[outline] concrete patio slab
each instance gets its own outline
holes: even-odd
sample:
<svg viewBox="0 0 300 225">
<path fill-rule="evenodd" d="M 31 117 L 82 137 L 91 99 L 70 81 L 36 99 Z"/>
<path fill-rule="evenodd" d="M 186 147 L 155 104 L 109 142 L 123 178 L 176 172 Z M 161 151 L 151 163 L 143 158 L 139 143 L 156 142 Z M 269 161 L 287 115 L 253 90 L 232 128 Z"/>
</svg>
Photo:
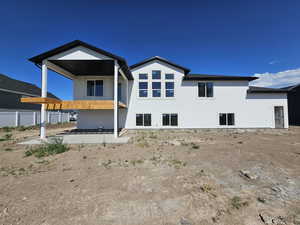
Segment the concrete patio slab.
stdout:
<svg viewBox="0 0 300 225">
<path fill-rule="evenodd" d="M 29 145 L 42 144 L 46 142 L 50 143 L 52 141 L 56 138 L 61 138 L 63 139 L 63 143 L 68 144 L 101 144 L 105 143 L 110 144 L 110 143 L 121 144 L 126 143 L 129 141 L 130 137 L 124 137 L 114 138 L 114 134 L 89 134 L 83 135 L 85 134 L 79 134 L 81 135 L 75 134 L 77 135 L 58 135 L 50 137 L 44 140 L 42 140 L 38 138 L 19 143 L 17 144 Z"/>
</svg>

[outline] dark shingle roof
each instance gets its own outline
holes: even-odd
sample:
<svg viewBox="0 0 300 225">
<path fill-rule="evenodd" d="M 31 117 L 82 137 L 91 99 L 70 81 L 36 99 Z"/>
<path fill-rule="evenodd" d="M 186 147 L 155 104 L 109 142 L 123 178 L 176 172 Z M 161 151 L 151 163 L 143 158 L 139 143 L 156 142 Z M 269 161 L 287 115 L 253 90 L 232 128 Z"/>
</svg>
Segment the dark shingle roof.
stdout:
<svg viewBox="0 0 300 225">
<path fill-rule="evenodd" d="M 126 76 L 129 80 L 133 80 L 133 78 L 126 61 L 124 58 L 111 53 L 79 40 L 75 40 L 73 41 L 68 43 L 48 51 L 33 57 L 29 59 L 31 61 L 37 64 L 41 64 L 43 60 L 50 57 L 55 55 L 73 48 L 78 46 L 82 46 L 91 50 L 114 59 L 118 61 L 120 67 L 124 72 Z"/>
<path fill-rule="evenodd" d="M 34 95 L 41 96 L 41 89 L 35 85 L 30 83 L 25 82 L 18 80 L 13 79 L 5 75 L 1 74 L 0 75 L 0 89 L 3 89 L 12 91 L 25 93 L 29 95 Z M 48 92 L 48 97 L 59 99 L 59 98 L 52 94 L 53 93 Z"/>
<path fill-rule="evenodd" d="M 200 74 L 188 74 L 183 77 L 183 80 L 217 80 L 244 80 L 251 81 L 257 79 L 257 77 L 249 76 L 234 76 L 222 75 L 218 75 Z"/>
<path fill-rule="evenodd" d="M 154 60 L 156 60 L 166 63 L 170 65 L 178 68 L 183 70 L 185 73 L 186 74 L 190 72 L 190 69 L 187 68 L 174 63 L 166 59 L 159 56 L 153 56 L 155 57 L 151 57 L 144 60 L 135 64 L 130 66 L 130 69 L 133 69 L 141 65 L 145 64 Z"/>
<path fill-rule="evenodd" d="M 249 88 L 247 92 L 250 93 L 285 93 L 288 91 L 283 89 L 277 88 L 271 88 L 261 87 L 253 86 L 249 86 Z"/>
<path fill-rule="evenodd" d="M 300 82 L 299 84 L 294 85 L 281 88 L 281 89 L 289 91 L 291 91 L 296 88 L 300 86 Z"/>
</svg>

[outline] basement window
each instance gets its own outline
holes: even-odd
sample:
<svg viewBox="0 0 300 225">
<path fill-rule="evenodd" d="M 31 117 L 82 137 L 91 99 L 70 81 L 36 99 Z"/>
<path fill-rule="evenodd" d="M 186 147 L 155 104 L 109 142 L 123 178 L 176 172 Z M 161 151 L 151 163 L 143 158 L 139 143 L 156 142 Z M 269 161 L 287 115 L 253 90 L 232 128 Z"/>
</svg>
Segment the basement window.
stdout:
<svg viewBox="0 0 300 225">
<path fill-rule="evenodd" d="M 220 113 L 219 116 L 219 125 L 226 125 L 230 126 L 235 125 L 235 117 L 234 113 Z"/>
<path fill-rule="evenodd" d="M 213 83 L 211 82 L 199 82 L 198 85 L 198 97 L 213 97 Z"/>
<path fill-rule="evenodd" d="M 87 83 L 87 96 L 103 96 L 103 80 L 88 80 Z"/>
<path fill-rule="evenodd" d="M 151 126 L 151 114 L 136 114 L 136 126 Z"/>
<path fill-rule="evenodd" d="M 178 115 L 176 114 L 162 114 L 162 125 L 165 126 L 177 126 L 178 124 Z"/>
</svg>

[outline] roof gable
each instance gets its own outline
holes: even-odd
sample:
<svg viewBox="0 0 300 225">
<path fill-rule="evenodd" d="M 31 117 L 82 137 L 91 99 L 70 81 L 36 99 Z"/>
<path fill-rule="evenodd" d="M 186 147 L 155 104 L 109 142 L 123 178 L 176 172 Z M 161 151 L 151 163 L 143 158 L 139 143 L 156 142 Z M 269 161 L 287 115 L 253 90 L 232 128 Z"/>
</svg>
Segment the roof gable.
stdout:
<svg viewBox="0 0 300 225">
<path fill-rule="evenodd" d="M 93 51 L 107 57 L 111 59 L 117 60 L 120 67 L 125 74 L 128 79 L 132 81 L 133 78 L 126 61 L 125 59 L 121 57 L 91 45 L 79 40 L 74 40 L 76 41 L 73 41 L 53 49 L 36 56 L 33 57 L 28 60 L 37 64 L 41 64 L 43 60 L 54 56 L 59 54 L 64 55 L 65 52 L 70 51 L 70 50 L 80 46 Z"/>
<path fill-rule="evenodd" d="M 133 69 L 140 66 L 150 62 L 153 61 L 157 60 L 163 62 L 172 66 L 180 69 L 184 71 L 185 75 L 186 74 L 190 72 L 190 69 L 183 67 L 168 60 L 158 56 L 153 56 L 155 57 L 151 57 L 140 62 L 130 66 L 130 69 Z"/>
<path fill-rule="evenodd" d="M 91 45 L 79 40 L 74 40 L 76 41 L 73 41 L 58 47 L 43 53 L 33 57 L 29 59 L 31 61 L 38 64 L 42 63 L 43 60 L 50 57 L 64 52 L 79 46 L 82 46 L 86 48 L 94 51 L 108 57 L 121 61 L 125 61 L 125 59 L 119 56 L 113 54 L 101 49 Z"/>
</svg>

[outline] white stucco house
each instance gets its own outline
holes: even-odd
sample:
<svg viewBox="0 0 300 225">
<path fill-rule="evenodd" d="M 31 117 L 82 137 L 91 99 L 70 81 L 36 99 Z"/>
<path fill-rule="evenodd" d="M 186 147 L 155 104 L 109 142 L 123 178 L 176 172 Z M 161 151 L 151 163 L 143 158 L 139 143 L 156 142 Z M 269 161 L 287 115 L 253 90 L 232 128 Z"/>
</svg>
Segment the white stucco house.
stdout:
<svg viewBox="0 0 300 225">
<path fill-rule="evenodd" d="M 287 95 L 285 90 L 278 89 L 251 87 L 248 83 L 258 78 L 251 76 L 236 76 L 193 74 L 189 69 L 157 56 L 148 59 L 128 67 L 124 58 L 115 55 L 81 41 L 77 40 L 31 58 L 30 60 L 41 67 L 42 73 L 42 98 L 25 98 L 21 101 L 26 102 L 42 104 L 42 115 L 48 110 L 55 109 L 74 109 L 79 111 L 78 116 L 77 129 L 113 129 L 116 138 L 120 128 L 135 129 L 222 128 L 288 128 Z M 56 100 L 47 97 L 47 69 L 52 70 L 68 78 L 73 80 L 73 101 Z M 41 128 L 41 138 L 45 138 L 45 124 Z M 42 116 L 42 122 L 46 119 Z"/>
</svg>

